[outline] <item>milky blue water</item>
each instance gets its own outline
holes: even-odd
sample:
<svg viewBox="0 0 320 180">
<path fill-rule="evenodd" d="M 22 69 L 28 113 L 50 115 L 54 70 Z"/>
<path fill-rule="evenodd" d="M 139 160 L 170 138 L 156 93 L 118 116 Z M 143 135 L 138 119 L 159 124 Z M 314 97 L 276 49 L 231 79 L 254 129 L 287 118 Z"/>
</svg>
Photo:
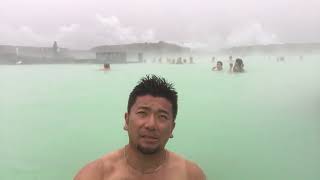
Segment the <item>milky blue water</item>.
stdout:
<svg viewBox="0 0 320 180">
<path fill-rule="evenodd" d="M 22 179 L 27 180 L 41 180 L 72 179 L 76 172 L 88 162 L 126 145 L 128 137 L 122 127 L 129 93 L 138 80 L 146 74 L 151 73 L 163 76 L 175 84 L 179 97 L 179 109 L 173 138 L 169 141 L 167 148 L 199 164 L 209 179 L 230 180 L 320 180 L 320 57 L 310 56 L 301 61 L 293 58 L 281 63 L 262 57 L 250 57 L 244 59 L 247 72 L 243 74 L 231 74 L 227 72 L 211 72 L 212 63 L 203 61 L 202 63 L 181 65 L 157 64 L 133 64 L 111 65 L 111 72 L 99 71 L 99 65 L 38 65 L 0 66 L 0 180 Z"/>
</svg>

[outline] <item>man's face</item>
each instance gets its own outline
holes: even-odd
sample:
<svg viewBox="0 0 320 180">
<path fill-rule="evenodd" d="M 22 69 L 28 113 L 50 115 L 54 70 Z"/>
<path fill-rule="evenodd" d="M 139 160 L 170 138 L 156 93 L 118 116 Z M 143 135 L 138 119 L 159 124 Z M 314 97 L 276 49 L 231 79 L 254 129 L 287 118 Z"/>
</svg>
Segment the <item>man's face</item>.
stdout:
<svg viewBox="0 0 320 180">
<path fill-rule="evenodd" d="M 125 113 L 125 121 L 129 136 L 129 143 L 137 148 L 141 152 L 145 154 L 151 154 L 155 153 L 164 148 L 167 142 L 170 137 L 175 126 L 172 110 L 172 105 L 167 99 L 160 97 L 154 97 L 150 95 L 143 96 L 138 96 L 135 102 L 131 108 L 129 113 Z"/>
</svg>

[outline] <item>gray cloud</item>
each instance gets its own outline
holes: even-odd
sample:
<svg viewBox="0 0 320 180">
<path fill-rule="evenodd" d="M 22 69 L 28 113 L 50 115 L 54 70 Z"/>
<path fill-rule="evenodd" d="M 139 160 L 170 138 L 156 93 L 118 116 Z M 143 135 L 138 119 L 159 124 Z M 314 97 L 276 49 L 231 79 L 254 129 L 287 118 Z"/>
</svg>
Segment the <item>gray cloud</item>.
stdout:
<svg viewBox="0 0 320 180">
<path fill-rule="evenodd" d="M 69 47 L 73 48 L 86 49 L 90 48 L 96 45 L 109 44 L 127 43 L 140 42 L 150 42 L 155 41 L 153 29 L 148 29 L 142 32 L 139 31 L 132 27 L 122 25 L 117 17 L 113 16 L 109 17 L 104 17 L 96 13 L 94 25 L 89 27 L 85 25 L 79 24 L 75 24 L 63 25 L 57 28 L 56 32 L 54 32 L 49 35 L 42 33 L 36 33 L 32 28 L 27 26 L 13 27 L 8 25 L 4 25 L 0 26 L 0 32 L 3 37 L 2 40 L 6 44 L 32 46 L 50 46 L 53 41 L 58 41 L 61 46 L 65 47 Z"/>
<path fill-rule="evenodd" d="M 256 44 L 281 43 L 320 42 L 320 14 L 319 9 L 320 1 L 316 0 L 271 0 L 267 1 L 249 0 L 191 0 L 187 1 L 179 0 L 157 0 L 153 1 L 147 0 L 111 0 L 107 1 L 101 0 L 80 0 L 74 1 L 54 0 L 30 0 L 26 1 L 14 0 L 2 0 L 0 8 L 0 44 L 25 45 L 41 46 L 45 45 L 50 46 L 55 39 L 64 47 L 84 49 L 98 45 L 163 40 L 195 47 L 215 48 L 232 46 Z"/>
</svg>

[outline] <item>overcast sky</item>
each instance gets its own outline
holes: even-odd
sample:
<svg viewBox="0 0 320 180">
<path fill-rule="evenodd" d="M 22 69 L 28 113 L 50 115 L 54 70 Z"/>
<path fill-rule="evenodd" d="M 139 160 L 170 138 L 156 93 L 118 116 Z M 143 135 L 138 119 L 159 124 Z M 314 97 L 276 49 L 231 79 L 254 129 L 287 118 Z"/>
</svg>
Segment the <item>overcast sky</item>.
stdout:
<svg viewBox="0 0 320 180">
<path fill-rule="evenodd" d="M 53 41 L 58 41 L 58 46 L 75 49 L 87 49 L 98 45 L 140 42 L 156 42 L 161 40 L 196 47 L 218 48 L 245 45 L 280 43 L 293 43 L 320 42 L 320 0 L 1 0 L 0 7 L 0 45 L 52 46 Z"/>
</svg>

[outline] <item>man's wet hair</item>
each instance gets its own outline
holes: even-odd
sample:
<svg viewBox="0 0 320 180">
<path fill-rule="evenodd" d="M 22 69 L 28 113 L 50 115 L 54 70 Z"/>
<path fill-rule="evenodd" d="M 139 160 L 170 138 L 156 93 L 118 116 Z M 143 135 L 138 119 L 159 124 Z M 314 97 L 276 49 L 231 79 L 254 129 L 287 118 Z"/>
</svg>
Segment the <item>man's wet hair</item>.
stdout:
<svg viewBox="0 0 320 180">
<path fill-rule="evenodd" d="M 243 66 L 243 62 L 242 59 L 238 58 L 236 60 L 236 64 Z"/>
<path fill-rule="evenodd" d="M 176 117 L 178 108 L 177 101 L 178 96 L 176 91 L 172 83 L 167 82 L 163 77 L 161 77 L 154 75 L 146 75 L 145 77 L 141 78 L 137 85 L 134 88 L 130 94 L 127 107 L 127 111 L 130 112 L 131 107 L 132 107 L 136 100 L 138 96 L 150 95 L 156 97 L 160 97 L 165 98 L 170 102 L 172 106 L 173 118 L 175 121 Z"/>
<path fill-rule="evenodd" d="M 217 61 L 217 64 L 220 64 L 222 66 L 223 65 L 222 61 Z"/>
</svg>

